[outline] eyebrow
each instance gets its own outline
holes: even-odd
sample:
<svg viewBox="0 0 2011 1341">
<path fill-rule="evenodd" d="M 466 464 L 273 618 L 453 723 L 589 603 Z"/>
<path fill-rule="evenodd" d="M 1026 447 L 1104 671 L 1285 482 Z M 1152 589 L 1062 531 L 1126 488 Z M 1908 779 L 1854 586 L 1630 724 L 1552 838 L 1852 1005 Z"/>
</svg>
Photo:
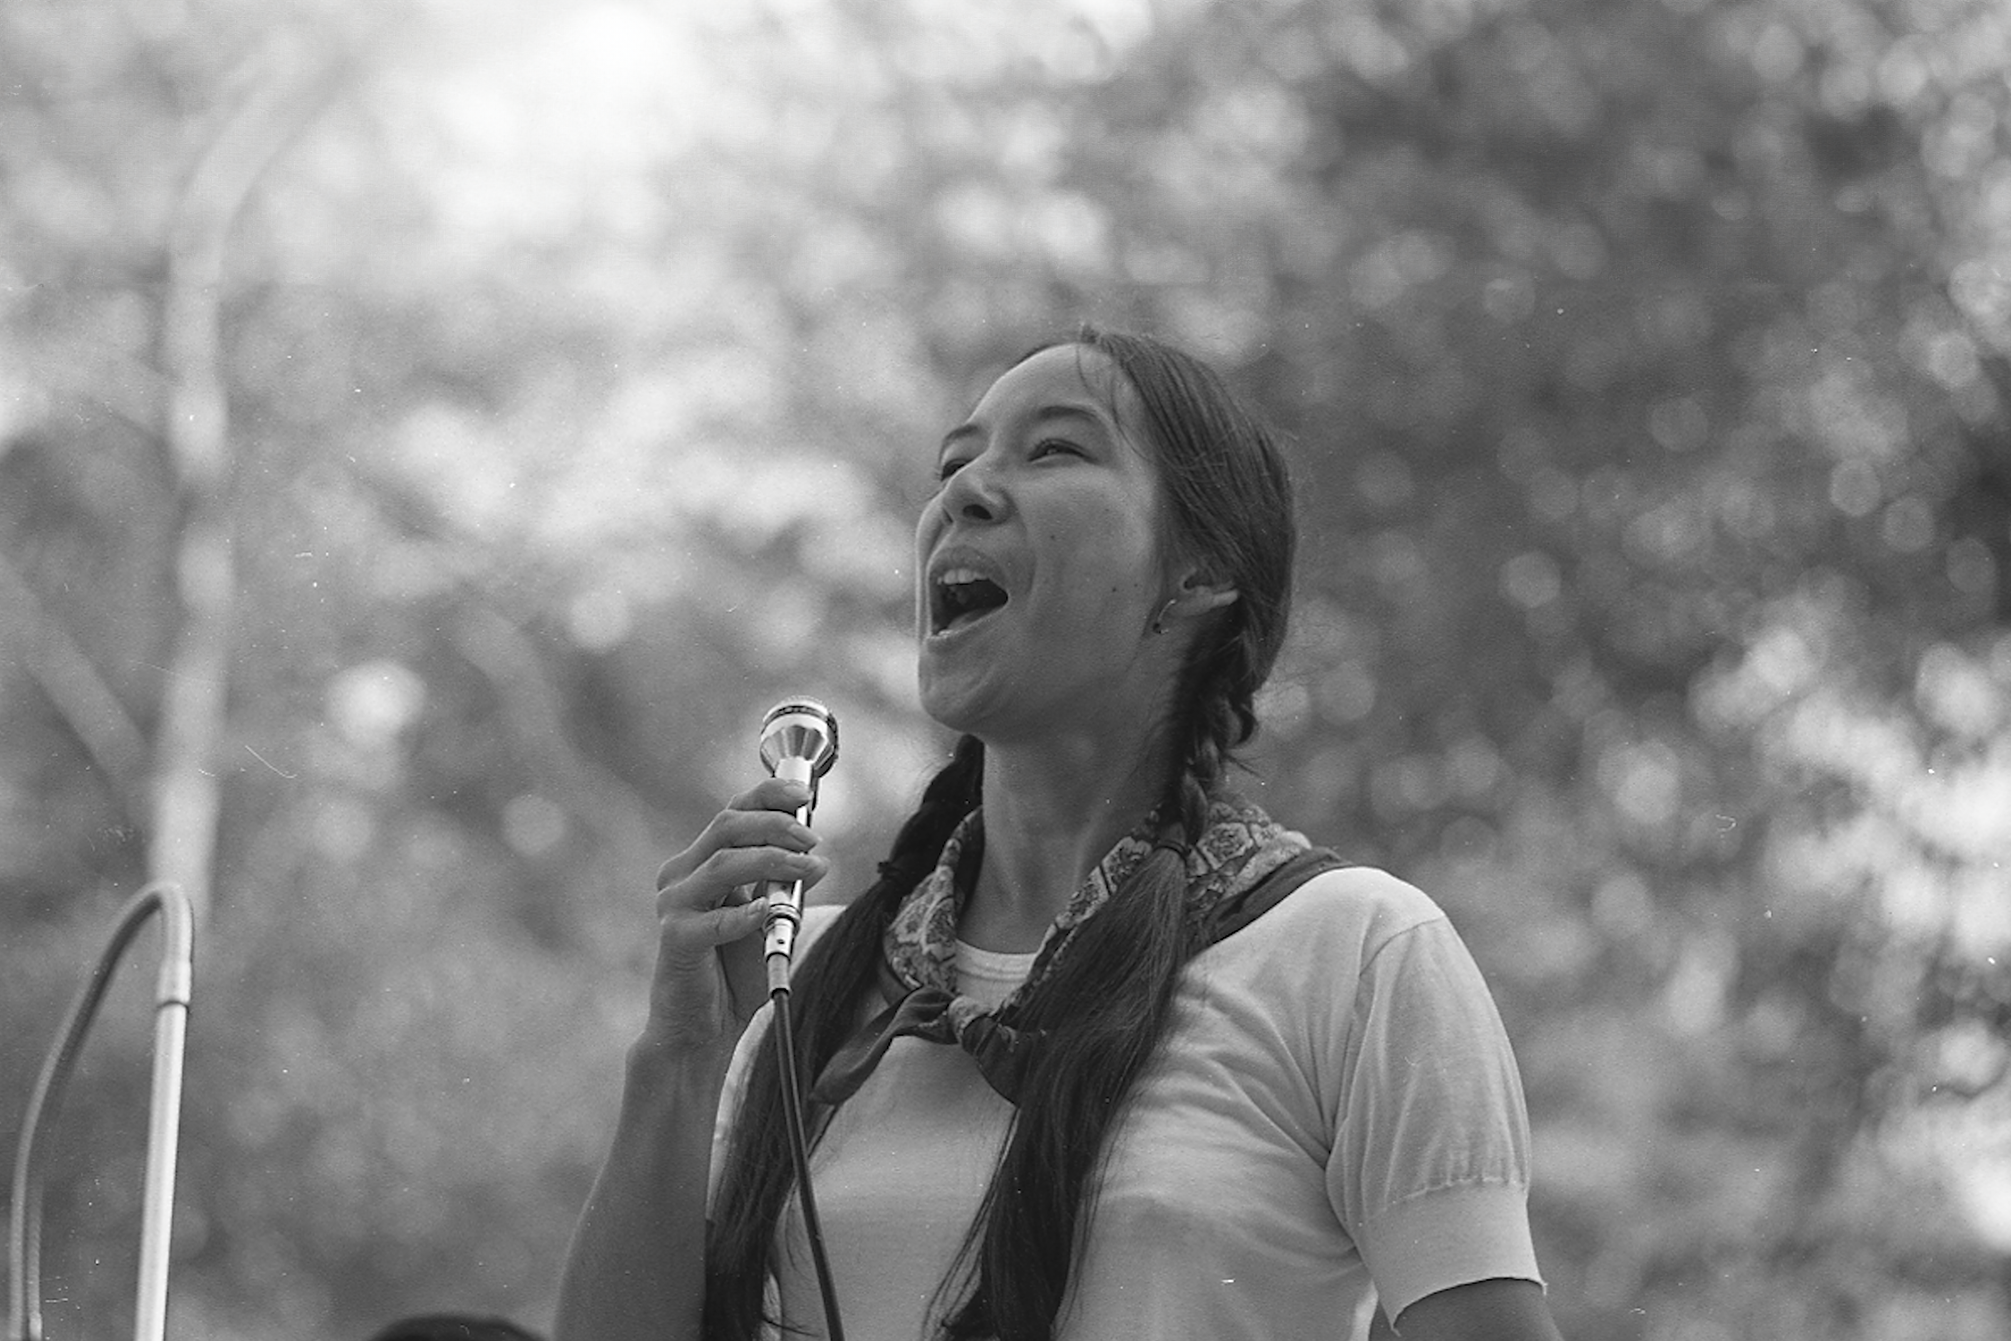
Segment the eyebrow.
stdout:
<svg viewBox="0 0 2011 1341">
<path fill-rule="evenodd" d="M 1031 423 L 1037 426 L 1057 420 L 1082 420 L 1110 432 L 1104 417 L 1095 411 L 1084 406 L 1058 403 L 1039 407 L 1031 417 Z M 982 426 L 974 421 L 968 421 L 948 431 L 938 449 L 938 455 L 959 441 L 983 434 Z"/>
</svg>

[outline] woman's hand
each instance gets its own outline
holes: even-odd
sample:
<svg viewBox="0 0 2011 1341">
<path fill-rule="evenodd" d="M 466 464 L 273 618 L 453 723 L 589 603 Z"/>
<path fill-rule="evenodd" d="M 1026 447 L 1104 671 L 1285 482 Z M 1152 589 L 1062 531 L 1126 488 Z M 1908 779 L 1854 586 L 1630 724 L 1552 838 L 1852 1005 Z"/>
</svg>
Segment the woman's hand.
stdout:
<svg viewBox="0 0 2011 1341">
<path fill-rule="evenodd" d="M 658 955 L 652 986 L 648 1035 L 656 1040 L 696 1047 L 733 1043 L 767 995 L 761 943 L 754 935 L 764 922 L 765 900 L 754 897 L 758 881 L 802 881 L 807 890 L 827 874 L 828 862 L 810 852 L 819 836 L 796 820 L 794 812 L 810 800 L 807 786 L 771 777 L 731 800 L 688 847 L 664 863 L 657 876 Z"/>
</svg>

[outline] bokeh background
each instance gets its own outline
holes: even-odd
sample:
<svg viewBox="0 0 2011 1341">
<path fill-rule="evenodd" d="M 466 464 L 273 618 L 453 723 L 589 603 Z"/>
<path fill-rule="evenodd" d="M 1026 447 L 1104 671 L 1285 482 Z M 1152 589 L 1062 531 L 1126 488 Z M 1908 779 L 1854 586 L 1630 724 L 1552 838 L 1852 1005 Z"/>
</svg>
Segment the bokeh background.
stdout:
<svg viewBox="0 0 2011 1341">
<path fill-rule="evenodd" d="M 781 692 L 812 690 L 838 710 L 846 749 L 820 817 L 840 864 L 827 897 L 858 888 L 947 743 L 918 713 L 911 683 L 909 534 L 938 438 L 1004 358 L 1085 318 L 1157 331 L 1214 358 L 1292 438 L 1307 536 L 1297 621 L 1247 783 L 1284 819 L 1437 895 L 1494 983 L 1525 1072 L 1536 1137 L 1535 1235 L 1569 1341 L 2002 1341 L 2011 1323 L 2011 15 L 1998 0 L 1107 0 L 1012 5 L 895 0 L 7 0 L 0 17 L 0 1133 L 10 1154 L 35 1069 L 118 907 L 152 877 L 179 879 L 201 908 L 170 1316 L 176 1338 L 359 1338 L 395 1315 L 454 1306 L 547 1325 L 566 1238 L 602 1149 L 647 981 L 653 868 L 753 775 L 759 713 Z M 52 1339 L 129 1334 L 148 1062 L 151 931 L 118 984 L 52 1137 L 44 1287 Z"/>
</svg>

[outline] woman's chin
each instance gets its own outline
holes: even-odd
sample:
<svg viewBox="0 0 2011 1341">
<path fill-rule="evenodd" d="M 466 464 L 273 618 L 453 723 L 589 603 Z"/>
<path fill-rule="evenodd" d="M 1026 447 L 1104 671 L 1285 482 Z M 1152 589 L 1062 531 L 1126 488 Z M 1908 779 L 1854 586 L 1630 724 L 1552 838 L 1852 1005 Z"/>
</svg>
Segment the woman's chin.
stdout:
<svg viewBox="0 0 2011 1341">
<path fill-rule="evenodd" d="M 952 732 L 971 735 L 988 742 L 1013 734 L 1012 722 L 1036 714 L 1024 691 L 1020 676 L 1010 668 L 986 659 L 932 657 L 925 647 L 918 668 L 919 705 L 930 718 Z"/>
<path fill-rule="evenodd" d="M 919 681 L 920 706 L 929 717 L 944 728 L 962 734 L 982 735 L 981 727 L 988 715 L 985 709 L 985 696 L 980 685 L 965 683 L 962 676 L 932 676 L 925 667 Z"/>
</svg>

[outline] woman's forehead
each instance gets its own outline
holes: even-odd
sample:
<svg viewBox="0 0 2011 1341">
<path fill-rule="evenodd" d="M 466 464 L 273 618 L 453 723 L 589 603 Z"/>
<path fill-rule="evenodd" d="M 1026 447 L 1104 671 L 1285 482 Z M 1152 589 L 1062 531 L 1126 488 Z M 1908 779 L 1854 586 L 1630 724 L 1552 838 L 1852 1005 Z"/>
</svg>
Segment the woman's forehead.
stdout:
<svg viewBox="0 0 2011 1341">
<path fill-rule="evenodd" d="M 1138 396 L 1114 360 L 1101 350 L 1083 344 L 1061 344 L 1039 349 L 1008 369 L 993 382 L 971 412 L 969 424 L 987 426 L 1000 415 L 1048 412 L 1065 409 L 1081 409 L 1106 422 L 1142 451 L 1142 411 Z"/>
</svg>

